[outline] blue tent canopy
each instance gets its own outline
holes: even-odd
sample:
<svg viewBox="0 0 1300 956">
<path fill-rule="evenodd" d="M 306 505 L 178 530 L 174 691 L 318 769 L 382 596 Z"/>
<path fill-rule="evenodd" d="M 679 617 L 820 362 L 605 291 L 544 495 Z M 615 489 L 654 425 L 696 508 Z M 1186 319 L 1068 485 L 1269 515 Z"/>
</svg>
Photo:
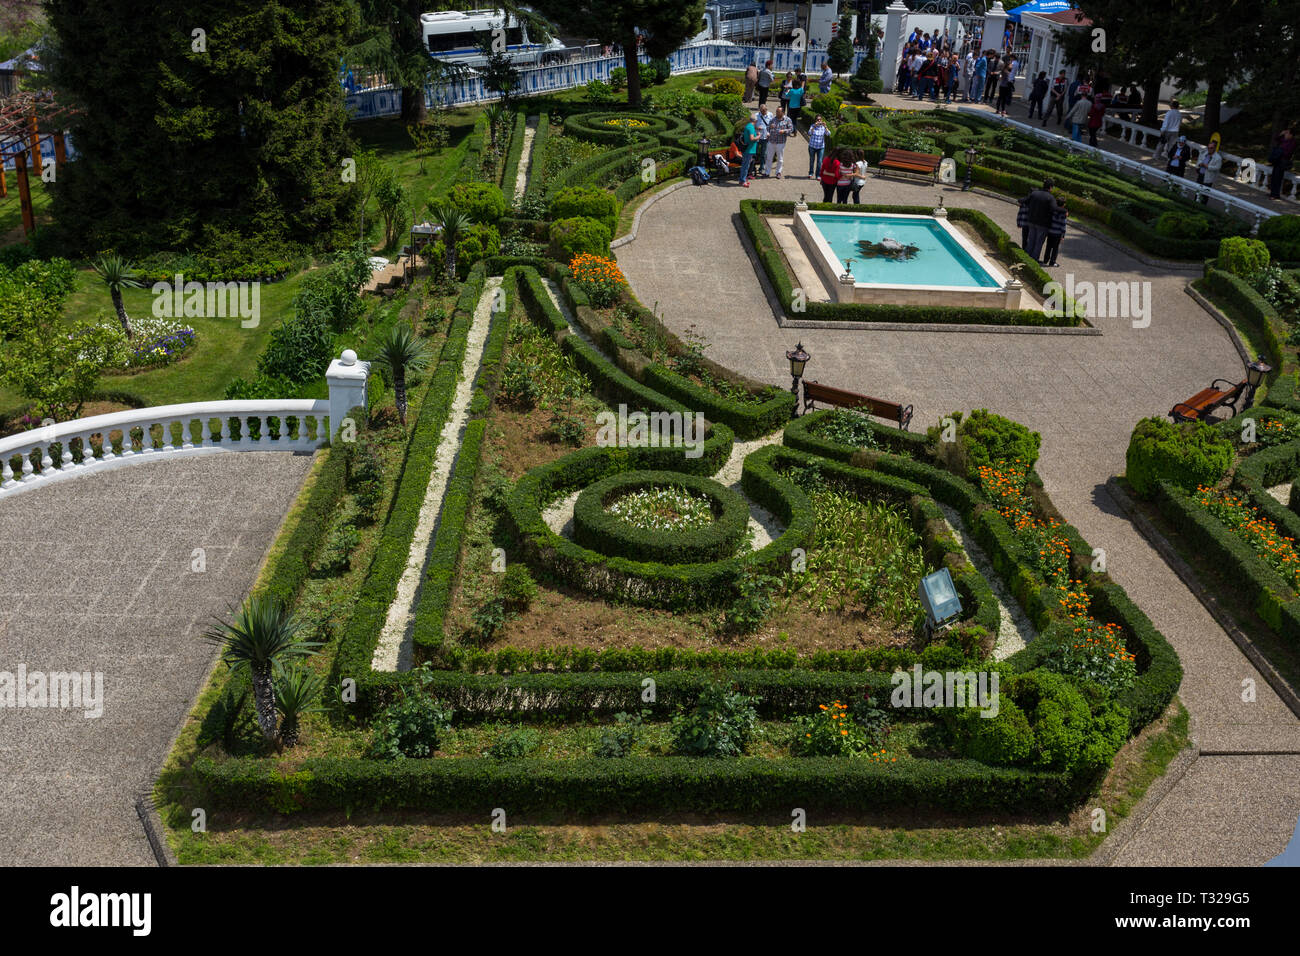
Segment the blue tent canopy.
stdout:
<svg viewBox="0 0 1300 956">
<path fill-rule="evenodd" d="M 1025 12 L 1047 14 L 1067 11 L 1073 8 L 1073 4 L 1068 0 L 1030 0 L 1030 1 L 1008 12 L 1009 21 L 1019 23 L 1021 18 L 1021 14 Z"/>
</svg>

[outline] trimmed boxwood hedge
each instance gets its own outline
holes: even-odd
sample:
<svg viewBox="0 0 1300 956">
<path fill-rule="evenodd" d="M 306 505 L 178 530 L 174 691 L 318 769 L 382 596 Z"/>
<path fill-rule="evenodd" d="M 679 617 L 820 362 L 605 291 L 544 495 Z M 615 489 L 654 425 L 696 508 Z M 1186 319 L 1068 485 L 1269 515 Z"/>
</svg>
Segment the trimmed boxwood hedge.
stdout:
<svg viewBox="0 0 1300 956">
<path fill-rule="evenodd" d="M 739 548 L 748 526 L 749 512 L 747 503 L 736 493 L 708 477 L 665 471 L 631 471 L 610 476 L 586 487 L 578 496 L 574 510 L 574 540 L 585 548 L 607 555 L 635 555 L 646 560 L 671 564 L 702 563 L 731 557 Z M 679 487 L 696 497 L 708 498 L 715 519 L 708 525 L 697 529 L 673 531 L 642 529 L 607 511 L 607 504 L 624 495 L 644 488 Z"/>
<path fill-rule="evenodd" d="M 307 759 L 295 773 L 283 774 L 266 762 L 201 758 L 193 767 L 205 807 L 217 809 L 293 812 L 344 809 L 349 812 L 413 809 L 429 812 L 486 814 L 503 804 L 516 813 L 530 812 L 584 814 L 664 812 L 773 812 L 788 815 L 791 806 L 825 812 L 888 808 L 912 808 L 961 813 L 989 811 L 1044 812 L 1068 805 L 1083 796 L 1084 785 L 1062 773 L 991 767 L 966 759 L 919 760 L 887 764 L 839 758 L 804 758 L 777 760 L 758 758 L 633 757 L 614 760 L 591 758 L 568 760 L 470 758 L 387 762 L 333 758 Z"/>
<path fill-rule="evenodd" d="M 708 420 L 722 422 L 731 427 L 739 439 L 749 440 L 771 433 L 790 421 L 795 404 L 795 396 L 790 392 L 772 388 L 772 396 L 761 402 L 742 402 L 720 395 L 659 364 L 652 364 L 645 368 L 645 384 L 691 409 L 704 413 Z M 631 343 L 625 341 L 624 347 L 631 347 Z"/>
<path fill-rule="evenodd" d="M 668 114 L 655 114 L 628 112 L 596 112 L 574 114 L 564 120 L 564 133 L 580 138 L 601 143 L 620 144 L 624 142 L 625 134 L 623 129 L 604 125 L 608 120 L 633 120 L 646 123 L 645 127 L 633 127 L 630 131 L 636 139 L 659 140 L 667 144 L 690 133 L 690 126 L 686 121 Z"/>
<path fill-rule="evenodd" d="M 449 332 L 436 366 L 431 372 L 423 403 L 409 439 L 401 473 L 372 562 L 355 599 L 352 614 L 342 635 L 331 672 L 331 685 L 337 688 L 345 677 L 360 682 L 372 673 L 371 664 L 374 650 L 408 558 L 441 435 L 456 390 L 474 310 L 481 295 L 487 273 L 482 262 L 474 265 L 453 310 Z"/>
<path fill-rule="evenodd" d="M 793 311 L 793 281 L 778 244 L 763 221 L 764 216 L 794 214 L 794 204 L 788 201 L 742 200 L 740 204 L 742 222 L 786 315 L 790 318 L 820 321 L 940 323 L 982 325 L 1049 326 L 1076 326 L 1082 323 L 1067 302 L 1064 315 L 1049 315 L 1040 310 L 950 306 L 887 305 L 807 301 L 803 312 Z M 1005 255 L 1023 265 L 1040 288 L 1054 280 L 987 217 L 975 210 L 955 208 L 948 211 L 950 220 L 968 222 Z M 856 211 L 927 215 L 933 211 L 926 207 L 864 205 L 855 207 Z M 810 203 L 809 210 L 842 211 L 843 207 L 832 204 Z"/>
<path fill-rule="evenodd" d="M 583 449 L 524 474 L 507 499 L 506 510 L 530 565 L 536 572 L 548 574 L 568 585 L 609 600 L 624 601 L 644 606 L 674 609 L 713 607 L 731 600 L 736 581 L 747 568 L 772 569 L 785 566 L 794 547 L 805 547 L 812 533 L 812 508 L 803 492 L 768 466 L 761 451 L 747 457 L 741 477 L 746 495 L 775 514 L 786 526 L 785 532 L 757 552 L 700 564 L 670 564 L 640 561 L 594 552 L 553 532 L 543 519 L 543 508 L 566 493 L 610 475 L 641 468 L 660 469 L 707 475 L 717 470 L 722 461 L 710 461 L 709 454 L 693 460 L 674 448 L 594 448 Z"/>
<path fill-rule="evenodd" d="M 499 380 L 502 359 L 509 331 L 510 319 L 517 292 L 518 268 L 510 268 L 503 279 L 504 309 L 490 313 L 490 326 L 468 409 L 469 417 L 449 479 L 426 564 L 413 615 L 412 638 L 414 646 L 424 653 L 440 647 L 443 641 L 443 627 L 459 562 L 466 518 L 479 468 L 488 412 Z"/>
<path fill-rule="evenodd" d="M 783 436 L 783 445 L 826 458 L 847 463 L 860 449 L 856 447 L 828 440 L 816 434 L 817 429 L 827 416 L 833 414 L 834 409 L 820 409 L 797 417 L 786 426 Z M 924 454 L 928 439 L 924 433 L 915 433 L 875 422 L 863 416 L 863 423 L 869 427 L 875 439 L 882 448 L 910 457 Z"/>
</svg>

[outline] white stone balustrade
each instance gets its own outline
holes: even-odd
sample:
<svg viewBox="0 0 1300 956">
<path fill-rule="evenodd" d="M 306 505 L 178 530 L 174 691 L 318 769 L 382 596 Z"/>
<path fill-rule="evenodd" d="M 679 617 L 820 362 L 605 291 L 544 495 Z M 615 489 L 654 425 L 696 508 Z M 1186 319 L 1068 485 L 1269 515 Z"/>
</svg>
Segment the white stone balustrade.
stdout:
<svg viewBox="0 0 1300 956">
<path fill-rule="evenodd" d="M 157 458 L 234 451 L 311 452 L 328 441 L 328 400 L 258 400 L 190 403 L 124 411 L 53 424 L 0 439 L 0 498 L 58 480 Z"/>
<path fill-rule="evenodd" d="M 1050 132 L 1039 125 L 995 116 L 984 111 L 962 106 L 957 110 L 994 122 L 998 122 L 1069 152 L 1085 155 L 1101 164 L 1145 182 L 1170 185 L 1187 198 L 1204 197 L 1226 212 L 1252 223 L 1252 232 L 1257 232 L 1260 222 L 1286 211 L 1275 207 L 1260 206 L 1229 193 L 1196 183 L 1194 176 L 1186 178 L 1167 173 L 1164 169 L 1080 142 L 1075 142 L 1069 137 Z M 1106 119 L 1107 125 L 1113 122 L 1135 128 L 1131 135 L 1153 135 L 1149 128 L 1108 115 Z M 1262 171 L 1262 182 L 1266 191 L 1269 166 L 1256 167 Z M 1294 196 L 1296 188 L 1295 175 L 1288 173 L 1285 178 L 1291 185 L 1291 191 Z M 1241 162 L 1241 158 L 1224 153 L 1225 167 L 1229 161 Z M 1204 148 L 1191 143 L 1194 157 Z M 1258 171 L 1255 178 L 1258 182 L 1261 175 Z M 1195 167 L 1195 158 L 1188 165 Z M 1230 175 L 1221 171 L 1221 177 Z"/>
</svg>

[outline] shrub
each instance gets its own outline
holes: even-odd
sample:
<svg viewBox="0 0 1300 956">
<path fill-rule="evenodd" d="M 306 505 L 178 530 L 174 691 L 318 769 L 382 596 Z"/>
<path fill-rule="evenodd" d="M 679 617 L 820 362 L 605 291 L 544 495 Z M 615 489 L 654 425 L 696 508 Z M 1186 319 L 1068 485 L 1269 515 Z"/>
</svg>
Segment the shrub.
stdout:
<svg viewBox="0 0 1300 956">
<path fill-rule="evenodd" d="M 500 254 L 500 236 L 495 226 L 482 223 L 476 223 L 468 229 L 462 232 L 456 241 L 456 272 L 458 278 L 464 280 L 475 263 Z M 433 246 L 430 255 L 431 261 L 435 263 L 444 261 L 446 256 L 446 248 L 443 240 L 439 239 Z"/>
<path fill-rule="evenodd" d="M 712 683 L 702 691 L 694 707 L 675 718 L 672 725 L 674 748 L 677 753 L 688 756 L 713 757 L 736 757 L 742 755 L 753 736 L 757 721 L 756 698 L 739 693 L 723 683 Z"/>
<path fill-rule="evenodd" d="M 611 70 L 609 76 L 609 84 L 614 92 L 619 92 L 627 88 L 627 70 L 623 67 L 616 67 Z"/>
<path fill-rule="evenodd" d="M 810 116 L 820 115 L 832 122 L 839 116 L 842 105 L 841 97 L 831 94 L 821 94 L 812 98 L 806 113 Z"/>
<path fill-rule="evenodd" d="M 716 80 L 712 84 L 712 90 L 715 96 L 722 95 L 743 96 L 744 90 L 744 84 L 740 81 L 731 77 L 727 77 Z M 713 108 L 717 109 L 716 104 Z"/>
<path fill-rule="evenodd" d="M 633 714 L 626 712 L 619 712 L 614 717 L 614 726 L 602 732 L 595 749 L 595 755 L 602 758 L 615 759 L 629 756 L 634 748 L 640 734 L 643 718 L 641 714 Z"/>
<path fill-rule="evenodd" d="M 609 85 L 598 79 L 593 79 L 585 85 L 585 97 L 588 102 L 595 104 L 606 104 L 613 100 L 613 91 Z"/>
<path fill-rule="evenodd" d="M 1218 265 L 1227 272 L 1247 278 L 1251 277 L 1268 266 L 1270 262 L 1270 256 L 1267 245 L 1261 241 L 1238 236 L 1233 236 L 1222 239 L 1219 246 Z"/>
<path fill-rule="evenodd" d="M 505 733 L 484 751 L 484 755 L 500 760 L 519 759 L 527 756 L 540 748 L 541 738 L 537 731 L 530 728 L 518 727 Z"/>
<path fill-rule="evenodd" d="M 842 409 L 833 409 L 819 422 L 815 435 L 828 441 L 856 448 L 877 448 L 876 429 L 867 416 L 853 411 Z"/>
<path fill-rule="evenodd" d="M 376 759 L 392 760 L 433 757 L 450 725 L 452 711 L 426 692 L 431 668 L 425 663 L 417 671 L 416 683 L 403 685 L 398 699 L 384 709 L 374 722 L 372 739 L 366 756 Z"/>
<path fill-rule="evenodd" d="M 1288 241 L 1300 241 L 1300 215 L 1294 214 L 1286 214 L 1273 217 L 1263 220 L 1259 226 L 1258 237 L 1262 240 L 1270 239 Z"/>
<path fill-rule="evenodd" d="M 1145 499 L 1155 496 L 1160 481 L 1167 481 L 1187 491 L 1192 491 L 1202 485 L 1214 485 L 1226 474 L 1235 454 L 1231 442 L 1212 427 L 1202 422 L 1190 422 L 1176 425 L 1162 418 L 1148 418 L 1140 421 L 1133 431 L 1126 457 L 1126 478 L 1136 493 Z"/>
<path fill-rule="evenodd" d="M 0 338 L 19 335 L 32 326 L 61 315 L 64 300 L 73 289 L 75 272 L 67 260 L 56 258 L 50 260 L 28 259 L 17 264 L 11 269 L 0 263 Z"/>
<path fill-rule="evenodd" d="M 658 57 L 650 60 L 648 64 L 653 70 L 653 78 L 652 82 L 657 85 L 664 84 L 671 75 L 672 69 L 671 62 L 666 58 L 662 57 Z"/>
<path fill-rule="evenodd" d="M 871 95 L 882 91 L 883 85 L 880 79 L 879 60 L 864 58 L 860 63 L 858 69 L 850 81 L 850 85 L 854 98 L 865 99 Z"/>
<path fill-rule="evenodd" d="M 992 413 L 985 409 L 972 410 L 965 418 L 959 411 L 950 415 L 957 423 L 956 442 L 944 442 L 941 427 L 931 427 L 927 434 L 932 442 L 938 441 L 941 453 L 952 454 L 947 449 L 955 449 L 959 457 L 952 464 L 973 479 L 978 478 L 980 468 L 999 462 L 1019 462 L 1026 471 L 1030 470 L 1038 459 L 1041 436 L 1021 424 Z"/>
<path fill-rule="evenodd" d="M 1167 211 L 1160 214 L 1153 225 L 1158 235 L 1180 238 L 1189 238 L 1196 239 L 1205 236 L 1209 230 L 1210 224 L 1204 217 L 1194 213 L 1185 213 L 1173 211 Z"/>
<path fill-rule="evenodd" d="M 526 565 L 520 562 L 511 562 L 501 580 L 500 591 L 501 596 L 511 610 L 517 612 L 525 612 L 537 596 L 537 587 Z"/>
<path fill-rule="evenodd" d="M 861 123 L 846 123 L 837 128 L 832 137 L 832 145 L 836 148 L 877 148 L 883 143 L 883 134 L 879 128 Z"/>
<path fill-rule="evenodd" d="M 498 186 L 492 183 L 480 182 L 464 182 L 455 186 L 450 195 L 450 201 L 457 208 L 464 212 L 476 223 L 496 223 L 505 215 L 507 204 L 504 194 Z"/>
<path fill-rule="evenodd" d="M 315 381 L 323 376 L 333 356 L 334 334 L 326 315 L 319 311 L 312 310 L 299 313 L 281 322 L 270 331 L 270 342 L 258 362 L 258 374 L 265 378 L 278 378 L 299 384 Z"/>
<path fill-rule="evenodd" d="M 1092 682 L 1114 695 L 1129 687 L 1136 677 L 1136 658 L 1124 645 L 1121 628 L 1115 624 L 1103 624 L 1094 620 L 1080 627 L 1075 627 L 1045 660 L 1046 667 L 1082 682 Z"/>
<path fill-rule="evenodd" d="M 729 93 L 716 94 L 713 98 L 711 104 L 713 109 L 727 118 L 729 122 L 734 123 L 747 118 L 748 112 L 742 99 L 743 87 L 742 92 L 733 94 Z"/>
<path fill-rule="evenodd" d="M 584 217 L 575 217 L 558 220 L 551 225 L 548 253 L 551 257 L 567 263 L 579 255 L 586 254 L 602 257 L 608 257 L 610 249 L 611 233 L 604 223 L 596 219 Z"/>
<path fill-rule="evenodd" d="M 613 195 L 595 187 L 579 186 L 561 189 L 551 200 L 549 207 L 550 219 L 557 220 L 582 217 L 598 220 L 604 224 L 612 237 L 616 230 L 619 211 L 619 203 Z"/>
<path fill-rule="evenodd" d="M 732 633 L 745 634 L 755 632 L 771 612 L 773 591 L 778 581 L 772 576 L 758 574 L 746 569 L 736 580 L 736 596 L 724 613 L 724 629 Z"/>
</svg>

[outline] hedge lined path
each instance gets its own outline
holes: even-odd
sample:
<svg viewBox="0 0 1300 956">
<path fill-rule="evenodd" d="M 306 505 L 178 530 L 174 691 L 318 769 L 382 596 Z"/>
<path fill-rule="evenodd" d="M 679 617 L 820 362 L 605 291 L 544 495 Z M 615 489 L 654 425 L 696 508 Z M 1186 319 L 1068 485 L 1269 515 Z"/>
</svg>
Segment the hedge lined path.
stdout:
<svg viewBox="0 0 1300 956">
<path fill-rule="evenodd" d="M 9 866 L 156 865 L 134 806 L 135 797 L 150 790 L 156 773 L 218 654 L 201 636 L 213 619 L 241 603 L 252 585 L 261 562 L 310 469 L 313 456 L 262 452 L 167 458 L 54 483 L 0 504 L 0 670 L 102 672 L 103 714 L 87 720 L 80 710 L 0 709 L 0 839 Z"/>
<path fill-rule="evenodd" d="M 491 322 L 491 310 L 496 291 L 502 285 L 502 277 L 489 277 L 472 318 L 456 391 L 439 439 L 435 459 L 406 564 L 372 659 L 372 668 L 377 671 L 409 670 L 413 662 L 412 628 L 415 610 L 429 552 L 437 532 L 451 473 L 462 444 L 476 375 L 481 364 Z"/>
<path fill-rule="evenodd" d="M 1161 414 L 1214 379 L 1239 374 L 1240 360 L 1226 332 L 1183 291 L 1199 268 L 1161 270 L 1146 266 L 1126 252 L 1071 226 L 1061 248 L 1061 266 L 1051 271 L 1058 280 L 1151 282 L 1153 305 L 1150 327 L 1134 328 L 1129 318 L 1093 319 L 1103 336 L 780 328 L 762 272 L 751 257 L 736 208 L 740 199 L 820 200 L 819 183 L 797 179 L 754 179 L 747 190 L 730 183 L 676 190 L 645 210 L 636 239 L 618 250 L 619 263 L 640 300 L 658 303 L 667 323 L 680 336 L 691 324 L 711 342 L 710 358 L 761 381 L 787 387 L 790 380 L 785 352 L 800 340 L 812 357 L 805 374 L 823 383 L 915 405 L 915 422 L 928 424 L 953 411 L 984 407 L 1030 426 L 1044 435 L 1039 470 L 1056 505 L 1094 547 L 1105 549 L 1108 569 L 1177 649 L 1186 673 L 1179 694 L 1193 716 L 1193 731 L 1203 751 L 1247 755 L 1203 756 L 1147 823 L 1121 862 L 1229 863 L 1262 861 L 1276 855 L 1290 838 L 1300 806 L 1294 757 L 1267 754 L 1300 754 L 1300 724 L 1220 627 L 1126 519 L 1105 489 L 1106 478 L 1122 472 L 1129 435 L 1139 418 Z M 979 209 L 1015 238 L 1016 205 L 991 196 L 873 176 L 862 192 L 863 202 L 934 205 L 942 193 L 945 206 Z M 807 172 L 805 141 L 801 138 L 787 145 L 786 170 Z M 1258 699 L 1242 702 L 1242 680 L 1254 680 Z M 1239 787 L 1249 786 L 1254 799 L 1240 799 Z M 1214 786 L 1217 780 L 1238 780 L 1235 788 Z M 1195 787 L 1205 798 L 1184 799 Z"/>
<path fill-rule="evenodd" d="M 526 193 L 531 172 L 531 165 L 532 149 L 539 122 L 539 117 L 535 115 L 527 118 L 524 133 L 524 138 L 519 163 L 518 174 L 515 180 L 513 197 L 510 197 L 514 203 L 519 202 Z"/>
</svg>

